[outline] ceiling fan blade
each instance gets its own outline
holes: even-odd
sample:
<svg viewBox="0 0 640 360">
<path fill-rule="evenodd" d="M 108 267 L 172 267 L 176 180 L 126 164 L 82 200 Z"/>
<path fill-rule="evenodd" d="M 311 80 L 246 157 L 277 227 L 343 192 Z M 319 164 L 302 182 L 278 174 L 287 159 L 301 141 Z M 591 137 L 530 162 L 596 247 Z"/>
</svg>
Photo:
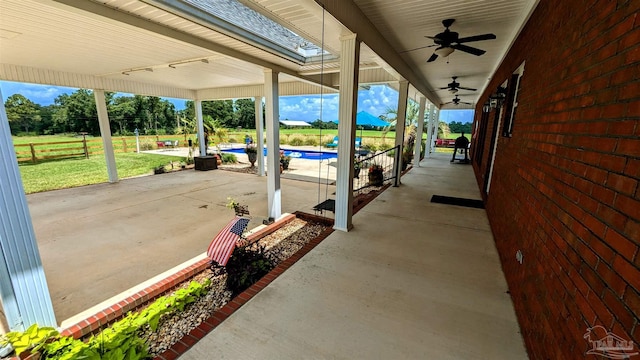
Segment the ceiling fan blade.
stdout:
<svg viewBox="0 0 640 360">
<path fill-rule="evenodd" d="M 434 36 L 425 36 L 423 37 L 428 38 L 434 40 L 439 39 L 438 37 Z"/>
<path fill-rule="evenodd" d="M 434 53 L 435 54 L 432 54 L 430 58 L 426 61 L 428 62 L 432 62 L 435 61 L 438 57 L 438 55 Z"/>
<path fill-rule="evenodd" d="M 460 38 L 456 41 L 459 43 L 472 42 L 486 40 L 496 39 L 496 35 L 494 34 L 489 33 L 487 34 L 477 35 L 468 37 Z"/>
<path fill-rule="evenodd" d="M 458 102 L 461 104 L 472 105 L 472 103 L 464 102 Z"/>
<path fill-rule="evenodd" d="M 452 48 L 465 52 L 478 56 L 483 55 L 487 51 L 476 48 L 460 44 L 456 44 L 451 46 Z"/>
<path fill-rule="evenodd" d="M 468 90 L 471 91 L 475 91 L 478 89 L 463 87 L 459 86 L 458 89 Z"/>
</svg>

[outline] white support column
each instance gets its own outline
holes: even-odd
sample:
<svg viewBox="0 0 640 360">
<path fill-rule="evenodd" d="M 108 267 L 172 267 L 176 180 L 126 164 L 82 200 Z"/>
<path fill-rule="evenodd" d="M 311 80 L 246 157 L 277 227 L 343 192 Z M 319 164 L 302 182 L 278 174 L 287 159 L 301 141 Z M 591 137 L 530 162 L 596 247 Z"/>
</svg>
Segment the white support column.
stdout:
<svg viewBox="0 0 640 360">
<path fill-rule="evenodd" d="M 202 104 L 202 100 L 196 100 L 194 105 L 195 107 L 195 111 L 198 130 L 199 156 L 207 156 L 207 151 L 206 146 L 204 138 L 204 126 L 203 121 Z"/>
<path fill-rule="evenodd" d="M 427 123 L 427 142 L 425 152 L 425 158 L 429 158 L 432 151 L 433 145 L 433 139 L 434 115 L 435 105 L 430 103 L 429 108 Z"/>
<path fill-rule="evenodd" d="M 341 43 L 340 70 L 340 82 L 338 135 L 339 137 L 338 148 L 335 211 L 334 229 L 342 231 L 349 231 L 352 227 L 353 205 L 353 179 L 355 150 L 356 118 L 358 86 L 360 43 L 356 34 L 340 37 Z"/>
<path fill-rule="evenodd" d="M 439 121 L 440 114 L 440 110 L 434 107 L 434 113 L 432 119 L 433 124 L 432 127 L 432 141 L 431 145 L 432 153 L 435 152 L 435 140 L 437 140 L 438 136 L 439 125 L 440 119 Z"/>
<path fill-rule="evenodd" d="M 267 137 L 267 180 L 268 202 L 268 214 L 269 218 L 278 219 L 281 215 L 281 198 L 279 144 L 279 95 L 278 72 L 269 69 L 265 71 L 265 121 Z"/>
<path fill-rule="evenodd" d="M 394 169 L 395 179 L 394 186 L 396 187 L 401 184 L 400 178 L 402 166 L 402 156 L 404 139 L 404 135 L 406 123 L 406 115 L 408 96 L 408 89 L 409 85 L 407 80 L 403 80 L 399 82 L 399 94 L 395 135 L 395 146 L 399 146 L 399 154 L 395 157 L 400 160 L 394 163 Z"/>
<path fill-rule="evenodd" d="M 421 150 L 422 144 L 422 140 L 424 124 L 425 107 L 426 101 L 426 97 L 420 97 L 419 108 L 418 121 L 416 135 L 416 140 L 414 148 L 414 156 L 413 158 L 415 167 L 419 167 Z"/>
<path fill-rule="evenodd" d="M 97 109 L 98 118 L 100 131 L 103 144 L 104 153 L 106 161 L 109 183 L 114 183 L 118 182 L 117 165 L 116 167 L 115 157 L 112 140 L 109 120 L 105 97 L 104 90 L 94 90 L 94 96 Z"/>
<path fill-rule="evenodd" d="M 262 106 L 262 97 L 254 97 L 255 107 L 255 117 L 256 139 L 256 145 L 258 150 L 257 155 L 258 176 L 265 176 L 264 163 L 265 161 L 263 147 L 264 149 L 264 124 Z"/>
<path fill-rule="evenodd" d="M 57 326 L 49 292 L 35 236 L 13 144 L 3 99 L 0 92 L 0 296 L 7 322 L 11 330 L 23 330 L 36 323 L 40 326 Z"/>
</svg>

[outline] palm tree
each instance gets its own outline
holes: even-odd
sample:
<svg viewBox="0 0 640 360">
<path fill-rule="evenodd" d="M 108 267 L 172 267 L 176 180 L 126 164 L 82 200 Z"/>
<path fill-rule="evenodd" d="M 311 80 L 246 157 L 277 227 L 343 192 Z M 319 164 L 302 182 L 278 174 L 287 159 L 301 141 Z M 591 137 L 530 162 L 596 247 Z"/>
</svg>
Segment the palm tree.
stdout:
<svg viewBox="0 0 640 360">
<path fill-rule="evenodd" d="M 406 146 L 411 142 L 411 146 L 415 140 L 416 136 L 418 116 L 419 112 L 419 108 L 418 104 L 411 100 L 409 100 L 407 108 L 405 122 L 405 129 L 404 142 Z M 397 110 L 390 107 L 388 107 L 385 114 L 383 116 L 385 120 L 391 122 L 383 131 L 382 137 L 385 138 L 391 127 L 395 127 L 397 120 Z"/>
</svg>

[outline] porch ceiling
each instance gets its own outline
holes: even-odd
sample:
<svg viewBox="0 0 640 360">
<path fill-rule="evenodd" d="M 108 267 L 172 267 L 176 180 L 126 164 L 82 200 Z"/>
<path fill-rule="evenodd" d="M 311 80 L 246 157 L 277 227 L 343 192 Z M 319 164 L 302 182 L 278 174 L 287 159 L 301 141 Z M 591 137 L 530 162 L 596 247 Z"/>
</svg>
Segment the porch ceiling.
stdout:
<svg viewBox="0 0 640 360">
<path fill-rule="evenodd" d="M 270 68 L 283 73 L 280 81 L 292 83 L 288 88 L 291 94 L 308 92 L 320 79 L 321 67 L 318 61 L 302 62 L 228 33 L 161 5 L 167 1 L 149 0 L 4 0 L 0 2 L 0 79 L 68 86 L 95 88 L 152 95 L 194 98 L 200 94 L 213 94 L 224 98 L 225 90 L 235 88 L 233 95 L 256 96 L 264 79 L 263 70 Z M 482 89 L 505 53 L 513 38 L 535 4 L 536 0 L 450 0 L 401 2 L 384 0 L 264 0 L 238 0 L 243 4 L 284 26 L 318 46 L 322 46 L 334 57 L 340 57 L 340 36 L 360 30 L 359 37 L 364 40 L 360 59 L 362 80 L 371 83 L 392 83 L 402 78 L 410 80 L 414 93 L 421 92 L 438 105 L 453 98 L 447 91 L 431 91 L 448 84 L 455 74 L 462 86 Z M 481 58 L 456 51 L 448 58 L 426 63 L 434 48 L 407 51 L 433 43 L 423 36 L 437 34 L 443 30 L 441 19 L 457 18 L 451 29 L 465 36 L 493 32 L 499 39 L 470 44 L 488 51 Z M 337 59 L 325 59 L 324 74 L 334 74 L 322 78 L 327 86 L 337 85 Z M 460 91 L 462 101 L 475 102 L 480 92 Z M 339 12 L 355 4 L 360 9 L 346 17 Z M 399 59 L 404 65 L 394 68 L 389 64 L 398 64 Z M 369 23 L 369 28 L 363 32 L 362 23 Z M 325 12 L 318 3 L 322 3 L 329 11 Z M 292 84 L 302 81 L 299 87 Z"/>
</svg>

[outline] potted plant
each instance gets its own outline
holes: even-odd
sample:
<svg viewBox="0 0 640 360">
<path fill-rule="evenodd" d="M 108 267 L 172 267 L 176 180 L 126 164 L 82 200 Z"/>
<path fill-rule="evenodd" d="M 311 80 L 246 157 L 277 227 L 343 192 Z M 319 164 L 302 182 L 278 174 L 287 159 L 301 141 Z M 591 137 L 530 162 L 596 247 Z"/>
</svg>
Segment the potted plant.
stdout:
<svg viewBox="0 0 640 360">
<path fill-rule="evenodd" d="M 285 156 L 283 150 L 280 150 L 280 158 L 281 170 L 287 170 L 289 167 L 289 165 L 291 158 L 290 156 Z"/>
<path fill-rule="evenodd" d="M 245 148 L 245 152 L 248 156 L 248 159 L 251 164 L 251 167 L 254 167 L 257 160 L 257 148 L 255 144 L 251 142 L 250 141 Z"/>
<path fill-rule="evenodd" d="M 384 170 L 382 166 L 374 163 L 369 168 L 368 173 L 369 185 L 374 186 L 381 186 L 383 185 L 384 177 Z"/>
</svg>

